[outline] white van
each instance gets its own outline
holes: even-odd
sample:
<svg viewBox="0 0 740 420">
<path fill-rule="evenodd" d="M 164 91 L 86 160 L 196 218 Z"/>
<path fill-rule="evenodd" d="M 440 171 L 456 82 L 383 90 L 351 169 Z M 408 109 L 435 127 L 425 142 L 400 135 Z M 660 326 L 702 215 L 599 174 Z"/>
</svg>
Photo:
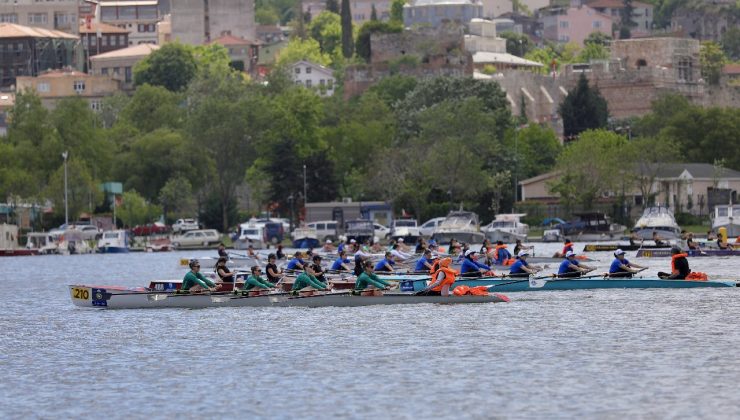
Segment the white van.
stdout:
<svg viewBox="0 0 740 420">
<path fill-rule="evenodd" d="M 214 229 L 205 229 L 203 230 L 191 230 L 184 233 L 182 235 L 176 236 L 172 239 L 172 244 L 174 248 L 188 248 L 208 247 L 217 244 L 222 241 L 218 231 Z"/>
<path fill-rule="evenodd" d="M 331 221 L 320 221 L 308 223 L 305 225 L 309 228 L 316 229 L 317 238 L 320 243 L 324 243 L 328 238 L 336 243 L 338 236 L 338 222 L 330 220 Z"/>
<path fill-rule="evenodd" d="M 240 224 L 239 235 L 237 239 L 233 243 L 234 249 L 247 249 L 249 245 L 252 245 L 254 249 L 260 249 L 265 248 L 266 241 L 265 238 L 265 228 L 264 224 L 248 223 Z"/>
</svg>

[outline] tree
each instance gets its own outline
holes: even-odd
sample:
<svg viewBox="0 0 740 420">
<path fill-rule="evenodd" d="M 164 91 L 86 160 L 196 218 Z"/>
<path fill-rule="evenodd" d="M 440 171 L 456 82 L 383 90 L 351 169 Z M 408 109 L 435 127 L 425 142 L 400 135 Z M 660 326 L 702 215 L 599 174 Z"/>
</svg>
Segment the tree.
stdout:
<svg viewBox="0 0 740 420">
<path fill-rule="evenodd" d="M 635 28 L 637 24 L 634 20 L 634 11 L 633 0 L 622 0 L 624 7 L 620 10 L 620 14 L 619 35 L 620 39 L 627 39 L 631 38 L 631 29 Z"/>
<path fill-rule="evenodd" d="M 507 53 L 521 57 L 524 57 L 534 46 L 530 38 L 526 35 L 508 31 L 504 31 L 498 35 L 506 40 L 506 49 Z"/>
<path fill-rule="evenodd" d="M 595 31 L 590 33 L 584 41 L 584 45 L 595 44 L 600 45 L 606 47 L 611 43 L 612 37 L 602 32 L 598 31 Z"/>
<path fill-rule="evenodd" d="M 533 61 L 543 64 L 543 68 L 542 66 L 536 70 L 542 74 L 548 74 L 552 70 L 557 70 L 559 63 L 557 59 L 557 55 L 552 49 L 548 47 L 542 48 L 535 48 L 531 50 L 526 54 L 524 58 Z"/>
<path fill-rule="evenodd" d="M 568 92 L 568 94 L 560 106 L 558 112 L 563 120 L 564 132 L 564 136 L 571 139 L 576 137 L 582 132 L 591 129 L 598 129 L 606 126 L 608 119 L 608 109 L 606 100 L 600 94 L 597 88 L 591 88 L 584 74 L 581 74 L 576 86 Z"/>
<path fill-rule="evenodd" d="M 351 58 L 353 54 L 354 48 L 352 30 L 352 19 L 350 5 L 350 0 L 342 0 L 341 15 L 342 43 L 342 50 L 344 58 Z"/>
<path fill-rule="evenodd" d="M 719 45 L 716 43 L 711 41 L 707 41 L 701 43 L 700 57 L 701 71 L 704 78 L 709 84 L 718 85 L 721 77 L 722 69 L 726 63 L 727 59 Z"/>
<path fill-rule="evenodd" d="M 161 86 L 152 86 L 147 83 L 137 88 L 137 89 L 126 106 L 123 109 L 121 113 L 121 120 L 125 121 L 143 133 L 147 133 L 162 128 L 178 129 L 183 126 L 184 118 L 184 111 L 181 106 L 182 96 Z"/>
<path fill-rule="evenodd" d="M 643 209 L 654 204 L 653 199 L 655 194 L 651 191 L 658 176 L 668 163 L 674 162 L 679 160 L 678 144 L 668 139 L 651 137 L 643 137 L 630 142 L 623 154 L 628 162 L 632 162 L 634 169 L 630 174 L 630 179 L 639 189 L 643 198 L 642 205 Z"/>
<path fill-rule="evenodd" d="M 507 151 L 517 150 L 518 173 L 522 179 L 544 173 L 550 170 L 554 167 L 563 148 L 561 145 L 556 133 L 550 128 L 544 127 L 537 124 L 530 124 L 515 133 L 516 139 L 516 143 L 511 140 L 507 140 Z"/>
<path fill-rule="evenodd" d="M 403 24 L 403 7 L 406 3 L 406 0 L 392 0 L 390 10 L 390 23 Z"/>
<path fill-rule="evenodd" d="M 337 0 L 327 0 L 326 3 L 326 11 L 332 12 L 333 13 L 338 14 L 340 13 L 339 4 Z"/>
<path fill-rule="evenodd" d="M 161 210 L 156 206 L 151 204 L 134 190 L 124 191 L 122 198 L 122 204 L 118 209 L 117 213 L 124 225 L 130 227 L 151 222 L 156 217 L 161 214 Z"/>
<path fill-rule="evenodd" d="M 278 24 L 280 20 L 278 15 L 276 11 L 272 8 L 257 8 L 255 11 L 255 21 L 260 25 L 274 25 Z"/>
<path fill-rule="evenodd" d="M 724 52 L 727 57 L 731 60 L 740 60 L 740 28 L 736 27 L 732 27 L 727 30 L 722 36 L 721 44 Z"/>
<path fill-rule="evenodd" d="M 196 62 L 191 48 L 177 42 L 164 44 L 160 49 L 153 52 L 143 60 L 138 63 L 134 69 L 134 81 L 136 86 L 147 84 L 155 86 L 162 86 L 168 90 L 174 92 L 178 92 L 184 90 L 195 75 L 197 70 Z"/>
<path fill-rule="evenodd" d="M 375 5 L 373 2 L 371 9 L 371 15 L 370 20 L 373 21 L 378 21 L 378 17 L 376 7 L 375 9 Z"/>
<path fill-rule="evenodd" d="M 292 38 L 285 48 L 280 51 L 276 65 L 286 67 L 298 61 L 303 60 L 311 61 L 321 65 L 328 66 L 331 62 L 330 55 L 322 53 L 320 44 L 312 38 L 308 38 L 304 40 L 299 38 Z"/>
<path fill-rule="evenodd" d="M 310 36 L 319 43 L 319 47 L 322 53 L 332 56 L 339 56 L 337 49 L 340 45 L 342 36 L 340 18 L 338 14 L 327 11 L 323 11 L 310 22 L 308 29 Z"/>
<path fill-rule="evenodd" d="M 103 192 L 98 188 L 99 181 L 93 178 L 82 160 L 76 156 L 71 154 L 67 162 L 67 198 L 69 215 L 74 221 L 78 217 L 80 213 L 86 210 L 90 212 L 103 201 Z M 45 192 L 45 196 L 50 198 L 54 206 L 54 212 L 58 215 L 63 215 L 65 211 L 64 198 L 64 165 L 60 164 L 57 169 L 52 175 Z"/>
<path fill-rule="evenodd" d="M 162 207 L 163 214 L 166 221 L 172 219 L 171 214 L 179 215 L 192 213 L 186 211 L 191 209 L 193 204 L 192 187 L 190 181 L 186 178 L 182 176 L 174 176 L 168 180 L 163 187 L 159 190 L 158 200 Z"/>
<path fill-rule="evenodd" d="M 584 48 L 581 50 L 576 59 L 576 61 L 583 63 L 588 63 L 593 60 L 601 60 L 608 59 L 610 55 L 608 50 L 604 45 L 596 43 L 586 43 Z"/>
<path fill-rule="evenodd" d="M 414 90 L 418 82 L 416 78 L 412 76 L 400 75 L 400 74 L 383 78 L 377 83 L 370 87 L 367 91 L 374 93 L 390 107 L 394 106 L 398 101 L 403 100 L 408 93 Z"/>
</svg>

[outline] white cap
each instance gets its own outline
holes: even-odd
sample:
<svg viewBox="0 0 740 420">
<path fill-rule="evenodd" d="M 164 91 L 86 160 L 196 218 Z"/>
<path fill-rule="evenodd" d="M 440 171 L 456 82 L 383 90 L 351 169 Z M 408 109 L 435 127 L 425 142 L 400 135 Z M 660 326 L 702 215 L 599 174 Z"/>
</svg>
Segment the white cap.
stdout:
<svg viewBox="0 0 740 420">
<path fill-rule="evenodd" d="M 404 239 L 403 238 L 399 238 L 397 242 L 403 243 L 404 241 Z"/>
<path fill-rule="evenodd" d="M 620 249 L 617 249 L 614 253 L 615 256 L 622 255 L 626 254 L 624 253 L 626 252 Z"/>
<path fill-rule="evenodd" d="M 526 251 L 521 251 L 518 253 L 518 257 L 530 256 L 528 255 L 530 254 Z"/>
<path fill-rule="evenodd" d="M 573 256 L 576 256 L 576 253 L 572 251 L 568 251 L 565 256 L 566 256 L 566 258 Z"/>
<path fill-rule="evenodd" d="M 351 243 L 356 243 L 356 240 L 355 239 L 351 239 L 350 242 Z"/>
<path fill-rule="evenodd" d="M 476 251 L 472 250 L 467 250 L 465 253 L 465 255 L 466 257 L 476 253 Z"/>
<path fill-rule="evenodd" d="M 327 239 L 326 242 L 328 244 L 332 244 L 332 240 L 331 239 Z"/>
</svg>

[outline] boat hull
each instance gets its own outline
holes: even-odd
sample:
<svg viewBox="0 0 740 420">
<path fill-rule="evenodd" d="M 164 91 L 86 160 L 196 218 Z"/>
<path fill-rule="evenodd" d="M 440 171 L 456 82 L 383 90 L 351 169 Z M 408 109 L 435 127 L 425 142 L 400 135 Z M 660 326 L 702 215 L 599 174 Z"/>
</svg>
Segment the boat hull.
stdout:
<svg viewBox="0 0 740 420">
<path fill-rule="evenodd" d="M 378 305 L 415 304 L 431 303 L 436 304 L 459 304 L 504 302 L 508 299 L 499 295 L 481 296 L 417 296 L 406 293 L 385 294 L 381 296 L 358 296 L 343 292 L 301 297 L 282 292 L 269 295 L 250 297 L 236 296 L 232 294 L 196 294 L 192 295 L 132 290 L 123 288 L 111 288 L 80 285 L 70 285 L 69 289 L 73 304 L 79 307 L 109 309 L 181 308 L 198 309 L 202 308 L 221 307 L 346 307 Z"/>
<path fill-rule="evenodd" d="M 0 249 L 0 256 L 27 256 L 38 255 L 39 251 L 36 249 Z"/>
<path fill-rule="evenodd" d="M 485 239 L 485 235 L 480 232 L 474 232 L 460 231 L 458 232 L 435 232 L 432 237 L 437 243 L 444 244 L 449 243 L 453 239 L 463 243 L 472 244 L 479 244 L 483 243 Z"/>
<path fill-rule="evenodd" d="M 729 256 L 740 256 L 740 250 L 720 249 L 703 249 L 701 250 L 688 250 L 682 251 L 690 257 L 706 257 Z M 637 252 L 637 257 L 651 258 L 664 257 L 669 257 L 672 255 L 670 249 L 642 249 Z"/>
<path fill-rule="evenodd" d="M 99 248 L 99 252 L 102 253 L 126 253 L 130 252 L 128 247 L 108 246 L 103 246 L 105 247 Z"/>
<path fill-rule="evenodd" d="M 624 244 L 588 244 L 584 246 L 583 252 L 616 251 L 614 250 L 620 249 L 626 251 L 634 251 L 642 249 L 670 249 L 670 246 L 643 245 L 635 244 L 636 245 Z"/>
<path fill-rule="evenodd" d="M 527 233 L 520 233 L 512 232 L 501 230 L 490 230 L 485 233 L 485 238 L 492 242 L 501 241 L 505 243 L 513 243 L 517 240 L 526 241 L 527 239 Z"/>
<path fill-rule="evenodd" d="M 319 247 L 319 243 L 318 239 L 314 238 L 300 238 L 302 239 L 297 239 L 293 241 L 293 248 L 303 249 L 310 248 L 317 248 Z"/>
</svg>

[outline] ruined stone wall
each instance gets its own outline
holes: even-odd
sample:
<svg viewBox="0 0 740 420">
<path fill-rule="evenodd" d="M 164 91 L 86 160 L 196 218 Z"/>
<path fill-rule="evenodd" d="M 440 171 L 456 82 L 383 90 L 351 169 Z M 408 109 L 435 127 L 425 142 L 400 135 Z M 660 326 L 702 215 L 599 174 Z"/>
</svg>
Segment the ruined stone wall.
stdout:
<svg viewBox="0 0 740 420">
<path fill-rule="evenodd" d="M 611 58 L 620 60 L 624 68 L 628 70 L 634 70 L 644 67 L 653 68 L 657 67 L 676 68 L 680 57 L 687 57 L 691 59 L 695 67 L 699 68 L 699 60 L 700 44 L 697 40 L 680 38 L 647 38 L 641 39 L 616 40 L 611 44 Z"/>
</svg>

